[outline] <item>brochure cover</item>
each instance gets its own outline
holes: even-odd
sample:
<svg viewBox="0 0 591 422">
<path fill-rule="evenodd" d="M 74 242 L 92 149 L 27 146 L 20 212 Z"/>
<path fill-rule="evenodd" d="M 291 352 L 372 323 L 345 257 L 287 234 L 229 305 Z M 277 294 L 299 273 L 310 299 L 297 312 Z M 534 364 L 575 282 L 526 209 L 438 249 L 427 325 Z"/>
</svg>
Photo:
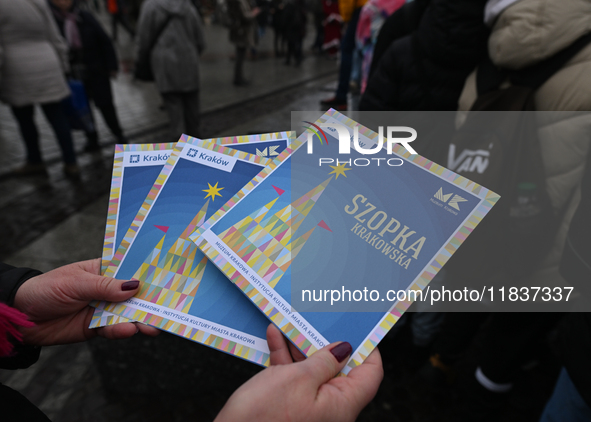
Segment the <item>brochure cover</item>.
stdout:
<svg viewBox="0 0 591 422">
<path fill-rule="evenodd" d="M 292 152 L 289 148 L 272 160 L 225 147 L 213 142 L 201 141 L 184 135 L 177 144 L 105 271 L 106 275 L 127 279 L 135 278 L 143 281 L 137 296 L 123 303 L 96 303 L 97 308 L 137 321 L 146 323 L 262 365 L 268 365 L 268 348 L 265 338 L 267 320 L 252 305 L 204 256 L 188 238 L 202 222 L 247 184 L 257 183 Z"/>
<path fill-rule="evenodd" d="M 104 273 L 113 255 L 161 171 L 169 157 L 176 143 L 162 143 L 160 144 L 128 144 L 115 146 L 114 161 L 105 234 L 103 245 L 102 264 L 102 273 Z M 294 134 L 281 132 L 265 134 L 217 138 L 208 140 L 221 145 L 231 146 L 235 149 L 267 158 L 275 158 L 288 147 Z M 129 321 L 125 318 L 97 309 L 94 313 L 90 328 L 94 328 Z"/>
<path fill-rule="evenodd" d="M 375 148 L 382 137 L 332 109 L 314 123 L 304 122 L 308 129 L 299 137 L 295 152 L 260 183 L 248 185 L 232 201 L 234 206 L 222 208 L 190 237 L 200 248 L 303 353 L 309 355 L 332 341 L 349 341 L 354 351 L 344 373 L 362 362 L 415 299 L 427 289 L 430 281 L 496 202 L 498 195 L 416 154 L 411 155 L 403 145 L 394 143 L 388 152 L 385 144 L 378 155 L 363 155 L 354 148 L 356 142 L 360 148 Z"/>
<path fill-rule="evenodd" d="M 121 239 L 131 224 L 136 214 L 170 155 L 176 143 L 161 143 L 157 144 L 128 144 L 124 145 L 118 144 L 115 147 L 109 202 L 102 256 L 102 272 L 104 273 L 109 262 L 120 243 Z"/>
</svg>

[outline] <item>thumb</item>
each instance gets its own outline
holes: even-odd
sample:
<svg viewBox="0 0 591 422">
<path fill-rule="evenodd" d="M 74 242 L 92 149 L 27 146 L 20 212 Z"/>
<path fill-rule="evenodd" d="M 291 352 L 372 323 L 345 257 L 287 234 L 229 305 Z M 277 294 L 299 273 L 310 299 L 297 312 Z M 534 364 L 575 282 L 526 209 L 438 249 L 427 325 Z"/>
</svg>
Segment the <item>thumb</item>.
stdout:
<svg viewBox="0 0 591 422">
<path fill-rule="evenodd" d="M 84 301 L 101 300 L 113 302 L 121 302 L 135 295 L 140 285 L 140 281 L 135 279 L 129 280 L 121 280 L 110 277 L 100 275 L 101 258 L 91 260 L 78 262 L 68 267 L 73 270 L 67 278 L 69 282 L 68 291 L 72 292 L 71 296 L 75 296 L 76 299 Z"/>
<path fill-rule="evenodd" d="M 300 365 L 305 365 L 310 375 L 310 380 L 319 386 L 329 381 L 337 375 L 345 366 L 348 358 L 351 354 L 352 350 L 352 345 L 346 342 L 331 344 L 316 352 L 306 360 L 300 363 Z"/>
<path fill-rule="evenodd" d="M 77 280 L 72 289 L 79 300 L 86 301 L 99 300 L 113 302 L 121 302 L 133 296 L 137 291 L 140 285 L 140 281 L 135 279 L 129 280 L 121 280 L 109 277 L 96 275 L 94 274 L 86 273 L 82 279 Z"/>
</svg>

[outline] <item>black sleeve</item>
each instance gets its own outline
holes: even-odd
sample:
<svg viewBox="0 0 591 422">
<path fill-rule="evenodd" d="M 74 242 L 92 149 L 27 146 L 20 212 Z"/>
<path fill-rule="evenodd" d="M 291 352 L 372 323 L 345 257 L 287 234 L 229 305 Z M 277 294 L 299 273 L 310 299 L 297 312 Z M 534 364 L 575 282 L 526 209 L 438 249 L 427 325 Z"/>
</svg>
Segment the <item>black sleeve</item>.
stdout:
<svg viewBox="0 0 591 422">
<path fill-rule="evenodd" d="M 17 268 L 0 262 L 0 302 L 6 303 L 11 307 L 14 303 L 15 296 L 18 289 L 24 282 L 33 277 L 40 274 L 42 272 L 28 268 Z M 28 367 L 37 361 L 39 357 L 40 349 L 41 348 L 23 345 L 16 345 L 14 351 L 14 355 L 10 357 L 4 357 L 0 358 L 0 368 L 7 369 L 16 369 Z"/>
<path fill-rule="evenodd" d="M 16 421 L 39 422 L 51 422 L 49 418 L 23 395 L 16 391 L 4 385 L 0 385 L 0 409 L 2 409 L 2 421 Z"/>
<path fill-rule="evenodd" d="M 0 302 L 13 306 L 16 293 L 18 289 L 24 282 L 33 277 L 42 274 L 40 271 L 35 270 L 28 268 L 17 268 L 0 262 Z"/>
<path fill-rule="evenodd" d="M 587 160 L 585 172 L 581 184 L 581 199 L 578 207 L 571 221 L 560 266 L 560 272 L 564 279 L 588 300 L 591 300 L 591 221 L 588 219 L 591 214 L 591 151 Z"/>
<path fill-rule="evenodd" d="M 575 291 L 581 294 L 586 302 L 583 306 L 587 306 L 591 298 L 591 222 L 588 217 L 591 213 L 591 151 L 590 151 L 581 185 L 581 200 L 571 222 L 560 266 L 560 273 L 569 284 L 574 287 Z M 559 351 L 562 362 L 577 390 L 588 406 L 591 406 L 591 361 L 589 357 L 591 350 L 591 312 L 573 312 L 564 319 L 559 331 Z"/>
<path fill-rule="evenodd" d="M 386 19 L 382 27 L 380 28 L 373 52 L 372 61 L 369 73 L 370 77 L 377 67 L 380 59 L 391 44 L 397 40 L 412 33 L 418 26 L 423 13 L 429 2 L 428 0 L 417 0 L 405 4 Z"/>
</svg>

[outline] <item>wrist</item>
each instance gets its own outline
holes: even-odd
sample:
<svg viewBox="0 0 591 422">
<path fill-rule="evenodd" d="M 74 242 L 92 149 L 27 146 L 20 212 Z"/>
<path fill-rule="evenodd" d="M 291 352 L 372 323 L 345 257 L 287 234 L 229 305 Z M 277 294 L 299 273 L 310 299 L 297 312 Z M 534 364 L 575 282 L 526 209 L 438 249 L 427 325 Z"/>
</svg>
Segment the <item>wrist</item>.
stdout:
<svg viewBox="0 0 591 422">
<path fill-rule="evenodd" d="M 42 272 L 28 268 L 18 268 L 6 265 L 7 264 L 0 264 L 0 302 L 6 303 L 7 305 L 15 307 L 19 309 L 18 305 L 15 303 L 17 294 L 18 291 L 25 282 L 38 275 L 42 274 Z"/>
</svg>

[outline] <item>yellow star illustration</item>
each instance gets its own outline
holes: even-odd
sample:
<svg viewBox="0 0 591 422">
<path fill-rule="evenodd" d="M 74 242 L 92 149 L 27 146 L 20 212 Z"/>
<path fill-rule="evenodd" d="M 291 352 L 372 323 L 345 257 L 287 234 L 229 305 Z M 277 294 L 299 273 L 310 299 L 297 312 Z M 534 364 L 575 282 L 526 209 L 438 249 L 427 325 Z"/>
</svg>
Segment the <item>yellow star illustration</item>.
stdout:
<svg viewBox="0 0 591 422">
<path fill-rule="evenodd" d="M 202 190 L 208 194 L 205 197 L 206 200 L 209 197 L 211 197 L 213 202 L 215 199 L 216 195 L 222 197 L 222 196 L 219 192 L 223 189 L 225 189 L 222 187 L 218 188 L 218 182 L 216 182 L 215 186 L 212 186 L 209 182 L 208 184 L 209 188 L 207 189 Z"/>
<path fill-rule="evenodd" d="M 347 177 L 345 172 L 351 170 L 351 168 L 346 168 L 346 162 L 342 162 L 344 163 L 340 163 L 336 166 L 329 166 L 334 170 L 328 174 L 335 174 L 335 179 L 338 179 L 339 175 L 344 175 L 342 176 Z"/>
</svg>

